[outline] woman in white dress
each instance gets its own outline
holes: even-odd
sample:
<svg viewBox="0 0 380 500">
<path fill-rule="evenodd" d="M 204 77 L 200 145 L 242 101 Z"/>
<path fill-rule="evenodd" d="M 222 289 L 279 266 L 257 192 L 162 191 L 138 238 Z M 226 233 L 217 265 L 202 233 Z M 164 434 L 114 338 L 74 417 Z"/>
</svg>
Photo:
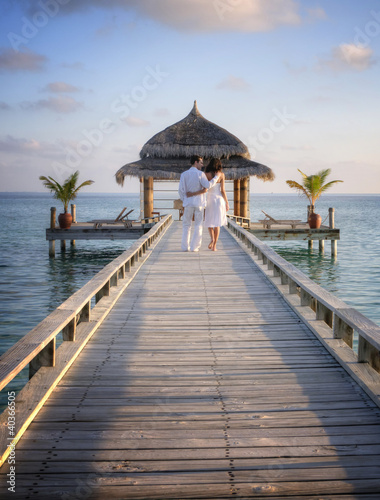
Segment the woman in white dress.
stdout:
<svg viewBox="0 0 380 500">
<path fill-rule="evenodd" d="M 197 192 L 187 193 L 187 196 L 192 196 L 207 192 L 207 204 L 205 212 L 205 225 L 208 229 L 211 241 L 208 246 L 210 250 L 215 251 L 220 232 L 220 227 L 228 224 L 227 223 L 226 213 L 229 209 L 229 206 L 225 190 L 225 175 L 222 171 L 222 165 L 220 160 L 216 158 L 212 158 L 210 162 L 205 169 L 205 174 L 210 181 L 218 171 L 221 173 L 218 181 L 210 190 L 204 189 Z"/>
</svg>

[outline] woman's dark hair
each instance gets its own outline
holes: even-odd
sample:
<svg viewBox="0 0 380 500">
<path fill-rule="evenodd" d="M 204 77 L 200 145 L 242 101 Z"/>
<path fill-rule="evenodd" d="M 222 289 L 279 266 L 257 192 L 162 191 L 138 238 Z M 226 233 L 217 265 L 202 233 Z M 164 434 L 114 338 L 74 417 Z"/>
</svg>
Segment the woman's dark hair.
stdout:
<svg viewBox="0 0 380 500">
<path fill-rule="evenodd" d="M 205 168 L 205 173 L 212 172 L 217 172 L 222 171 L 222 164 L 220 159 L 216 158 L 212 158 L 209 163 Z"/>
</svg>

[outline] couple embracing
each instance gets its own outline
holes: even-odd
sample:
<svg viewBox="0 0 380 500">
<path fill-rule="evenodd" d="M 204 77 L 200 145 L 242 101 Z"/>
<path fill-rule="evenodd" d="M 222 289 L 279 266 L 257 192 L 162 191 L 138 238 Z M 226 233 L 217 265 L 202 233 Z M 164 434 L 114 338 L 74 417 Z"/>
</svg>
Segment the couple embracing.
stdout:
<svg viewBox="0 0 380 500">
<path fill-rule="evenodd" d="M 216 245 L 219 237 L 220 227 L 227 224 L 226 213 L 229 208 L 227 197 L 225 191 L 225 176 L 222 170 L 221 160 L 214 158 L 211 159 L 204 172 L 202 170 L 203 164 L 203 160 L 201 156 L 195 155 L 191 157 L 191 168 L 181 174 L 179 186 L 179 195 L 184 207 L 182 240 L 181 247 L 182 251 L 192 251 L 196 252 L 200 249 L 202 240 L 203 220 L 203 213 L 206 206 L 205 221 L 205 226 L 208 228 L 211 240 L 208 247 L 211 250 L 216 251 Z M 194 216 L 194 231 L 191 239 L 191 225 Z"/>
</svg>

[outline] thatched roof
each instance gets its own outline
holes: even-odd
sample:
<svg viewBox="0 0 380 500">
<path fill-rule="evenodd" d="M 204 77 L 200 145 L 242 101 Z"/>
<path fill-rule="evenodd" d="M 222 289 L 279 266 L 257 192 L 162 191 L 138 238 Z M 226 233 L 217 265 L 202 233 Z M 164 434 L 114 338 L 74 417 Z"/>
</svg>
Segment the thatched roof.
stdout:
<svg viewBox="0 0 380 500">
<path fill-rule="evenodd" d="M 201 155 L 206 161 L 213 156 L 222 159 L 223 169 L 227 179 L 236 179 L 254 175 L 265 181 L 274 179 L 274 174 L 270 168 L 250 160 L 250 156 L 247 146 L 236 137 L 224 129 L 209 121 L 200 114 L 195 100 L 193 109 L 185 118 L 153 136 L 143 147 L 140 153 L 140 160 L 127 164 L 118 170 L 116 174 L 116 179 L 119 184 L 123 184 L 125 176 L 152 177 L 156 179 L 179 179 L 181 173 L 190 167 L 190 156 L 195 155 Z"/>
</svg>

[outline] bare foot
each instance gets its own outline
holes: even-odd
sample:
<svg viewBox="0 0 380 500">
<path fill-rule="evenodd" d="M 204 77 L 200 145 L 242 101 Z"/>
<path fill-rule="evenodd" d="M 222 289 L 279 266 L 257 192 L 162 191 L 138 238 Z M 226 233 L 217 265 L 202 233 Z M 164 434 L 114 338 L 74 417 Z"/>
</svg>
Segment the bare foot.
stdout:
<svg viewBox="0 0 380 500">
<path fill-rule="evenodd" d="M 216 245 L 215 244 L 212 248 L 213 251 L 217 251 Z"/>
<path fill-rule="evenodd" d="M 214 246 L 213 241 L 211 241 L 208 246 L 208 247 L 211 251 L 213 248 L 213 244 Z"/>
</svg>

